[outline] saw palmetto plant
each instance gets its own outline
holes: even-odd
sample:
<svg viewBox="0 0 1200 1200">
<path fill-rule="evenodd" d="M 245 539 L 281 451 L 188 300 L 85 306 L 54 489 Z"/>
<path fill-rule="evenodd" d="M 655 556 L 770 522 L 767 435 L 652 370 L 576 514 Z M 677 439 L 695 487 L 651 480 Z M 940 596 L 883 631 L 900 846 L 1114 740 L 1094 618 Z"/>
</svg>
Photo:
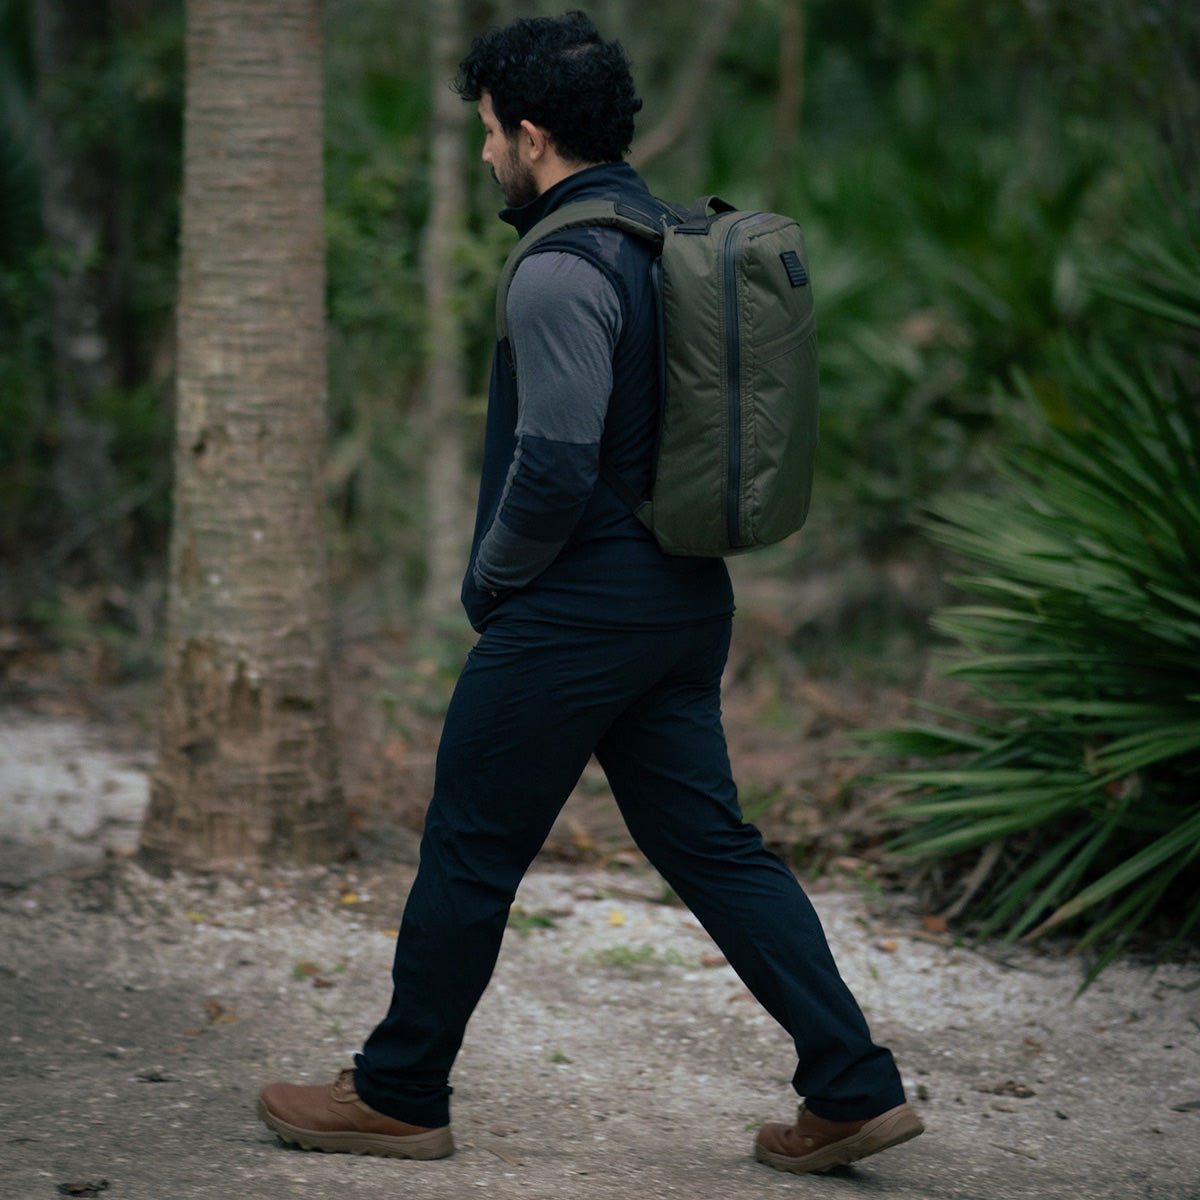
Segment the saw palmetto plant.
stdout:
<svg viewBox="0 0 1200 1200">
<path fill-rule="evenodd" d="M 968 910 L 982 933 L 1035 937 L 1054 929 L 1073 930 L 1082 945 L 1099 949 L 1091 978 L 1152 918 L 1166 916 L 1181 939 L 1200 923 L 1200 221 L 1184 206 L 1145 207 L 1146 227 L 1129 236 L 1129 262 L 1119 275 L 1095 279 L 1097 288 L 1136 315 L 1128 336 L 1098 347 L 1063 350 L 1052 379 L 1022 385 L 1031 408 L 1046 417 L 1037 445 L 1010 451 L 1002 466 L 1006 487 L 999 497 L 966 497 L 940 506 L 932 522 L 934 536 L 967 564 L 957 582 L 970 601 L 939 613 L 936 627 L 958 645 L 950 674 L 968 683 L 977 703 L 931 712 L 929 721 L 867 735 L 877 751 L 909 760 L 887 776 L 902 790 L 896 814 L 912 822 L 900 843 L 909 854 L 936 859 L 984 850 Z"/>
</svg>

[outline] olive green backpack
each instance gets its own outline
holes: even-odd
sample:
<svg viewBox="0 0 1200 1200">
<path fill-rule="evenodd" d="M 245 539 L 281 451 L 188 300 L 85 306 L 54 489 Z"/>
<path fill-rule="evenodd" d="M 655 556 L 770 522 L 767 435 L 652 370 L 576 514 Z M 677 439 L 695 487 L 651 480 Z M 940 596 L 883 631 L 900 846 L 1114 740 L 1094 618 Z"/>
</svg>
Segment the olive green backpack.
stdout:
<svg viewBox="0 0 1200 1200">
<path fill-rule="evenodd" d="M 611 201 L 582 201 L 559 208 L 537 224 L 514 248 L 501 275 L 497 297 L 498 337 L 507 337 L 506 301 L 509 284 L 521 259 L 543 238 L 569 227 L 607 225 L 662 245 L 654 267 L 661 324 L 663 401 L 651 496 L 641 496 L 607 465 L 601 475 L 650 530 L 663 550 L 673 555 L 726 556 L 775 543 L 801 527 L 808 513 L 818 429 L 818 377 L 816 325 L 803 236 L 795 220 L 774 214 L 736 210 L 717 197 L 700 198 L 689 211 L 665 204 L 657 217 Z"/>
</svg>

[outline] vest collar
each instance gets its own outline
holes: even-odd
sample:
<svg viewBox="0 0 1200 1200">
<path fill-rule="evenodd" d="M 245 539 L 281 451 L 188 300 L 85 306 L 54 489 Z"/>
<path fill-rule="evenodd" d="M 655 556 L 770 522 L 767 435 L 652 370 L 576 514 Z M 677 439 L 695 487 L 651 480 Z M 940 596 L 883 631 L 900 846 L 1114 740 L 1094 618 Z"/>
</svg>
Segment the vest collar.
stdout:
<svg viewBox="0 0 1200 1200">
<path fill-rule="evenodd" d="M 618 192 L 626 193 L 632 188 L 644 193 L 645 185 L 638 174 L 628 163 L 621 161 L 587 167 L 566 177 L 525 205 L 506 208 L 499 213 L 500 219 L 513 226 L 521 237 L 545 216 L 566 204 L 590 195 Z"/>
</svg>

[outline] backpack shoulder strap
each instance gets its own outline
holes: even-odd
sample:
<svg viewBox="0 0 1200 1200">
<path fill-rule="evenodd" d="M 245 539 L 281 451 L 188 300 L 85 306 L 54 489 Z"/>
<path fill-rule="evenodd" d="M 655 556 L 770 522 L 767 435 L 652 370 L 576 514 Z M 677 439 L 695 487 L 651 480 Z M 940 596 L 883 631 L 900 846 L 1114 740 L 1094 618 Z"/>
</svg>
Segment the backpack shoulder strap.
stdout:
<svg viewBox="0 0 1200 1200">
<path fill-rule="evenodd" d="M 509 254 L 499 278 L 496 299 L 496 323 L 498 340 L 504 340 L 508 335 L 506 304 L 508 291 L 513 277 L 522 259 L 544 238 L 567 229 L 583 227 L 612 227 L 656 243 L 663 242 L 665 217 L 657 219 L 641 210 L 609 200 L 580 200 L 550 213 L 525 234 Z"/>
</svg>

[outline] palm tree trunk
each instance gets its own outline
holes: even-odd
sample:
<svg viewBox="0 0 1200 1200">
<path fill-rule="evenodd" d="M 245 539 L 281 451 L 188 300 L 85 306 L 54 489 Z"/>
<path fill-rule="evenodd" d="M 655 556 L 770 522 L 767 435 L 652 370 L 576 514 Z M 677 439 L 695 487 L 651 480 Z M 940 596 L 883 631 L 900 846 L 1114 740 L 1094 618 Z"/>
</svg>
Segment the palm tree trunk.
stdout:
<svg viewBox="0 0 1200 1200">
<path fill-rule="evenodd" d="M 175 513 L 171 542 L 167 647 L 161 709 L 159 757 L 142 837 L 143 855 L 153 863 L 204 868 L 230 863 L 330 859 L 345 847 L 346 823 L 337 776 L 330 696 L 331 656 L 328 581 L 323 523 L 323 477 L 326 434 L 320 0 L 189 0 L 181 273 L 179 298 Z"/>
</svg>

